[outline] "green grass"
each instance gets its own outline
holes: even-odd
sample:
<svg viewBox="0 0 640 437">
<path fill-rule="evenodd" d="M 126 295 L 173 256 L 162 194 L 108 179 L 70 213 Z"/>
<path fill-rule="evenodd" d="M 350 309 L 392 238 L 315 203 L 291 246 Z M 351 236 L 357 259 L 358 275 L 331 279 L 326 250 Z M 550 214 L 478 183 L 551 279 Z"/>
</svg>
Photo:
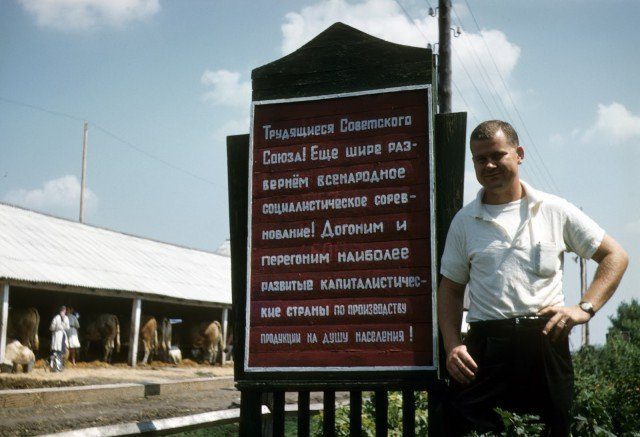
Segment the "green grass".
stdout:
<svg viewBox="0 0 640 437">
<path fill-rule="evenodd" d="M 170 434 L 171 436 L 180 437 L 235 437 L 239 435 L 239 423 L 233 423 L 231 424 L 221 425 L 212 427 L 196 429 L 194 430 Z M 285 436 L 297 436 L 297 419 L 294 417 L 287 417 L 285 420 Z"/>
</svg>

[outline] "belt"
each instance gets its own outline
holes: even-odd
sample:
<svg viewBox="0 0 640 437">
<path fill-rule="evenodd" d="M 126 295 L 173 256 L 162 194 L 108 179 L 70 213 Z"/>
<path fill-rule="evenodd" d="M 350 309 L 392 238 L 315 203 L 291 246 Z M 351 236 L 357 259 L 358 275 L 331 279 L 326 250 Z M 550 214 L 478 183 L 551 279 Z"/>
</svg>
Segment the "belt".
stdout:
<svg viewBox="0 0 640 437">
<path fill-rule="evenodd" d="M 543 327 L 548 321 L 550 318 L 536 315 L 525 315 L 512 318 L 504 319 L 479 321 L 475 322 L 470 322 L 469 324 L 472 329 L 476 329 L 480 331 L 485 330 L 524 327 Z"/>
</svg>

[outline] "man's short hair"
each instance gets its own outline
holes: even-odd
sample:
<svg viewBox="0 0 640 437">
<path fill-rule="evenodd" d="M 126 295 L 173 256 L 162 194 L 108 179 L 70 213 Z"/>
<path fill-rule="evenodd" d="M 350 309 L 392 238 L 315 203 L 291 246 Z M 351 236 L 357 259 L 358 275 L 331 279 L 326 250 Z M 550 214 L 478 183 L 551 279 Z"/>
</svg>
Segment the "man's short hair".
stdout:
<svg viewBox="0 0 640 437">
<path fill-rule="evenodd" d="M 510 123 L 499 120 L 489 120 L 481 123 L 472 131 L 470 138 L 471 141 L 486 140 L 494 138 L 498 131 L 502 131 L 508 143 L 514 147 L 519 147 L 519 141 L 517 133 Z"/>
</svg>

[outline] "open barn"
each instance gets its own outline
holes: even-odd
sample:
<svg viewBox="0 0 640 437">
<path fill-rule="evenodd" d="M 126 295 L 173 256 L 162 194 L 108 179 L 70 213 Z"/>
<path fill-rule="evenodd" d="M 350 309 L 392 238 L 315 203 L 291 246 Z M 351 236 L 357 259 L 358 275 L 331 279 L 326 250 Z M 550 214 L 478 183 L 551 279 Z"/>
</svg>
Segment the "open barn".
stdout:
<svg viewBox="0 0 640 437">
<path fill-rule="evenodd" d="M 225 340 L 230 324 L 229 316 L 231 305 L 231 280 L 230 259 L 223 247 L 216 253 L 183 247 L 47 215 L 5 204 L 0 204 L 0 295 L 1 299 L 0 328 L 0 363 L 4 360 L 8 324 L 12 310 L 34 307 L 41 316 L 38 331 L 40 342 L 36 357 L 43 358 L 49 355 L 49 325 L 61 305 L 72 306 L 79 315 L 81 349 L 80 360 L 101 358 L 101 345 L 92 344 L 86 350 L 83 334 L 85 328 L 101 314 L 112 314 L 118 317 L 121 349 L 113 355 L 114 362 L 128 362 L 135 367 L 143 352 L 138 349 L 138 330 L 129 327 L 140 327 L 146 316 L 156 317 L 160 342 L 162 321 L 170 322 L 172 329 L 172 344 L 181 348 L 184 358 L 191 358 L 190 329 L 203 323 L 219 322 Z"/>
</svg>

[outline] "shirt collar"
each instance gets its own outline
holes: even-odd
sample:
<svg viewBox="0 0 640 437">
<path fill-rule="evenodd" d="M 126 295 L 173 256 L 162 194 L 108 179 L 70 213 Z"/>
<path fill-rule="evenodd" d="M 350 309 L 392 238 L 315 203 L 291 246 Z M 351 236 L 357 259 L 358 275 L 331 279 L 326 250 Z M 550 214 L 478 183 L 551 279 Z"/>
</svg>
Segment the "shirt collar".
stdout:
<svg viewBox="0 0 640 437">
<path fill-rule="evenodd" d="M 540 192 L 532 187 L 521 179 L 520 182 L 524 190 L 527 197 L 529 211 L 536 211 L 539 204 L 543 201 L 543 197 Z M 472 207 L 472 213 L 474 217 L 490 221 L 492 218 L 487 213 L 485 207 L 484 209 L 482 200 L 484 192 L 484 188 L 481 188 L 478 192 Z"/>
</svg>

